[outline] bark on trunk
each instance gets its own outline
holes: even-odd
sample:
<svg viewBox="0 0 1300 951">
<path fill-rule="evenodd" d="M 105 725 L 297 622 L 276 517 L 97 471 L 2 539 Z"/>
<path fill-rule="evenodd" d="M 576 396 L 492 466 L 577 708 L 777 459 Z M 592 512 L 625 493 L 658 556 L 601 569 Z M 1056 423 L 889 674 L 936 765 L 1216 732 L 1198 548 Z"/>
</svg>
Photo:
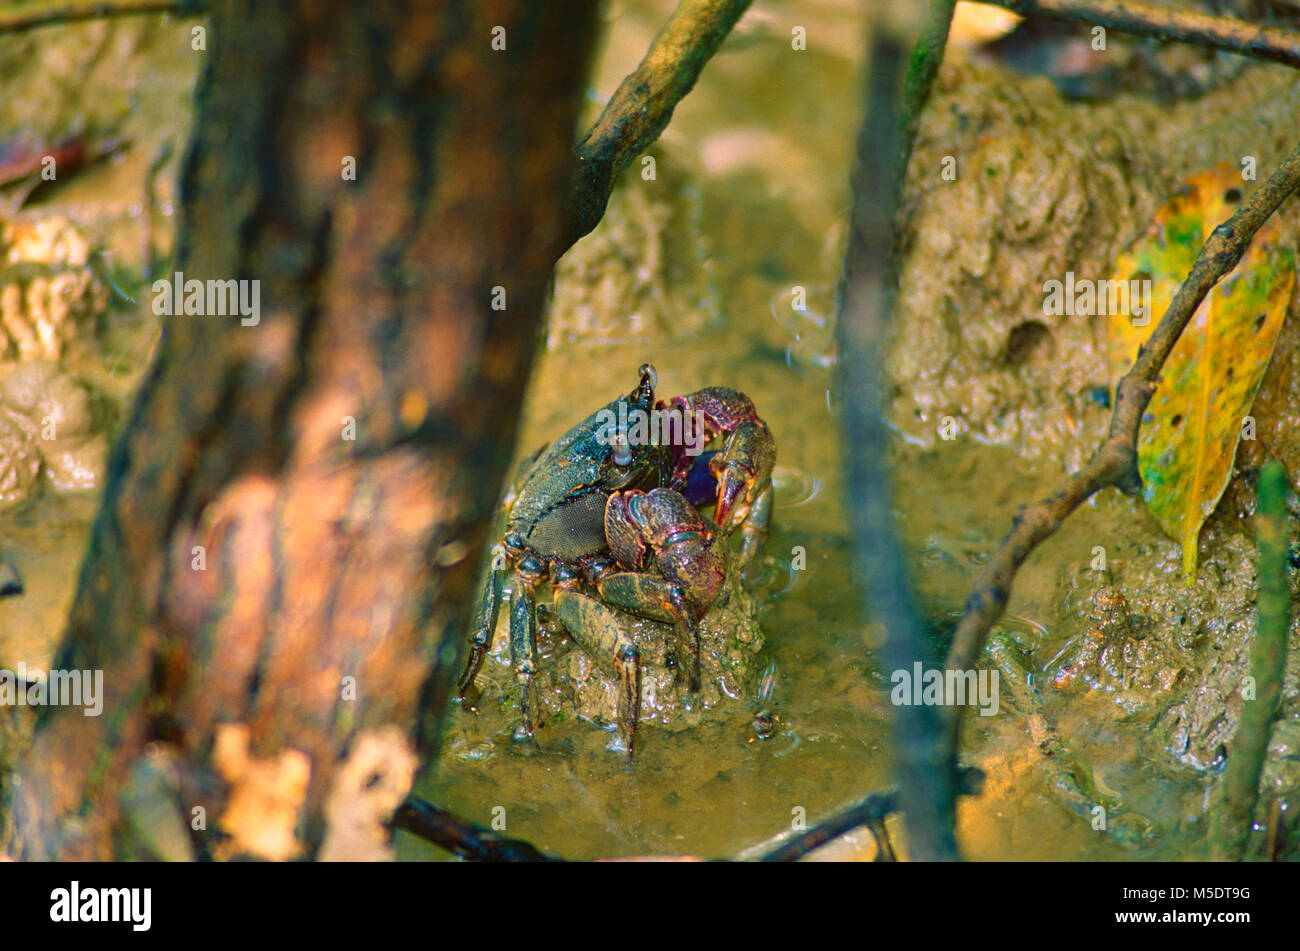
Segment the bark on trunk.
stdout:
<svg viewBox="0 0 1300 951">
<path fill-rule="evenodd" d="M 183 168 L 177 269 L 188 279 L 260 281 L 260 323 L 244 327 L 239 316 L 168 316 L 160 353 L 113 453 L 110 475 L 57 668 L 104 670 L 104 715 L 86 718 L 79 707 L 51 708 L 21 769 L 13 811 L 23 856 L 30 858 L 380 856 L 379 823 L 409 786 L 422 707 L 426 726 L 436 726 L 460 655 L 463 620 L 513 440 L 551 269 L 564 233 L 563 201 L 594 22 L 594 0 L 426 0 L 408 5 L 299 0 L 288 4 L 218 3 L 210 19 L 194 136 Z"/>
</svg>

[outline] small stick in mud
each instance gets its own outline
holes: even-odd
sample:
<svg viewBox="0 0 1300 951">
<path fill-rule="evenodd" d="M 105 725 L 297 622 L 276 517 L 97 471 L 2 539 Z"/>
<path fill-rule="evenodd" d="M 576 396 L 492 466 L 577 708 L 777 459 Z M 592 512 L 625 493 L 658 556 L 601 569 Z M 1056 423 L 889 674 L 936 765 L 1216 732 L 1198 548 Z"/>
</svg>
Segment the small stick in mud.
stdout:
<svg viewBox="0 0 1300 951">
<path fill-rule="evenodd" d="M 80 132 L 53 142 L 47 142 L 27 134 L 21 134 L 14 138 L 0 143 L 0 188 L 14 187 L 14 195 L 9 201 L 9 212 L 14 213 L 21 209 L 32 192 L 45 181 L 41 174 L 48 163 L 53 162 L 66 173 L 80 168 L 110 156 L 129 145 L 126 139 L 115 136 L 93 138 Z"/>
<path fill-rule="evenodd" d="M 412 794 L 397 808 L 389 824 L 394 829 L 408 832 L 469 861 L 500 862 L 557 862 L 566 860 L 542 852 L 526 841 L 501 837 L 494 832 L 460 818 Z M 863 826 L 870 828 L 880 850 L 878 861 L 897 861 L 883 823 L 886 817 L 900 811 L 901 803 L 898 789 L 889 789 L 868 795 L 815 826 L 757 856 L 762 863 L 795 861 L 844 834 Z M 986 776 L 976 767 L 962 767 L 958 773 L 960 795 L 979 796 Z M 699 860 L 692 856 L 642 856 L 639 860 Z"/>
<path fill-rule="evenodd" d="M 883 840 L 877 830 L 887 815 L 899 812 L 903 806 L 899 789 L 895 788 L 870 794 L 815 826 L 777 845 L 759 857 L 761 862 L 785 862 L 796 861 L 820 847 L 858 827 L 865 826 L 872 829 L 882 850 L 882 860 L 889 861 L 894 852 L 886 836 Z M 982 792 L 985 775 L 978 767 L 959 767 L 957 790 L 960 795 L 977 796 Z"/>
<path fill-rule="evenodd" d="M 469 861 L 531 862 L 563 861 L 542 853 L 527 842 L 502 837 L 491 831 L 459 818 L 415 796 L 409 796 L 396 810 L 390 823 L 392 828 L 406 831 Z"/>
<path fill-rule="evenodd" d="M 29 3 L 0 7 L 0 34 L 22 33 L 41 27 L 73 23 L 118 16 L 160 13 L 168 13 L 184 16 L 195 16 L 206 12 L 207 0 L 91 0 L 91 2 L 70 2 L 33 9 Z"/>
<path fill-rule="evenodd" d="M 1116 0 L 987 0 L 993 4 L 1027 17 L 1038 17 L 1076 22 L 1143 36 L 1184 42 L 1280 63 L 1293 67 L 1300 67 L 1300 35 L 1291 30 L 1265 26 L 1189 10 L 1178 10 Z"/>
</svg>

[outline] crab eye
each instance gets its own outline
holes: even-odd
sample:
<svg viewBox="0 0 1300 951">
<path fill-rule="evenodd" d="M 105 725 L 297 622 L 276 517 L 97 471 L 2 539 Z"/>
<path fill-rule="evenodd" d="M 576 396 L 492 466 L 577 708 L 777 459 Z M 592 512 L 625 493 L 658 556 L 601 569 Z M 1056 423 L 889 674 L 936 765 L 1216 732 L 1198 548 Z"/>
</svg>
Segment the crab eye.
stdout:
<svg viewBox="0 0 1300 951">
<path fill-rule="evenodd" d="M 616 432 L 610 437 L 611 457 L 614 463 L 622 468 L 628 466 L 632 460 L 632 452 L 626 433 Z"/>
<path fill-rule="evenodd" d="M 647 363 L 640 365 L 638 373 L 643 380 L 648 378 L 651 389 L 657 389 L 658 381 L 657 372 L 652 364 Z"/>
</svg>

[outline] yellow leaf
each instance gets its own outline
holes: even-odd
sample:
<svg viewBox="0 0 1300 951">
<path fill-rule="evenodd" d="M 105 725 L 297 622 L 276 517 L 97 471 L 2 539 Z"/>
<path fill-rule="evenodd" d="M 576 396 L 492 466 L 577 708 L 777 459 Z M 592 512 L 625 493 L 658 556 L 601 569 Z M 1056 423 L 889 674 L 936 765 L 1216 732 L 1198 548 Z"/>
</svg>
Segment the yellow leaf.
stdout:
<svg viewBox="0 0 1300 951">
<path fill-rule="evenodd" d="M 1280 245 L 1275 219 L 1262 226 L 1238 266 L 1211 290 L 1186 327 L 1167 360 L 1140 428 L 1138 454 L 1145 506 L 1167 534 L 1182 544 L 1184 577 L 1189 582 L 1195 577 L 1199 531 L 1218 503 L 1231 475 L 1237 446 L 1283 322 L 1295 276 L 1292 252 Z M 1150 228 L 1116 261 L 1112 279 L 1131 282 L 1127 308 L 1118 307 L 1108 318 L 1112 391 L 1164 314 L 1210 232 L 1233 213 L 1243 200 L 1244 184 L 1233 166 L 1224 165 L 1192 177 L 1158 213 Z"/>
</svg>

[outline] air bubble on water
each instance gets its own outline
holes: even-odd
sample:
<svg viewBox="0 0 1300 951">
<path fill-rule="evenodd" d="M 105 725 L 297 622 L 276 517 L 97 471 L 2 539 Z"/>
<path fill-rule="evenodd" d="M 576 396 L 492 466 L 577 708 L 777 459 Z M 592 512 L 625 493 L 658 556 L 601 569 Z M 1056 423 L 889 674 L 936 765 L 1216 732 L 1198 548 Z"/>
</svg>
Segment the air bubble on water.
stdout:
<svg viewBox="0 0 1300 951">
<path fill-rule="evenodd" d="M 793 585 L 799 572 L 795 570 L 789 557 L 775 556 L 770 555 L 762 559 L 761 564 L 751 565 L 750 571 L 745 576 L 747 587 L 756 595 L 765 599 L 775 598 L 787 592 Z"/>
<path fill-rule="evenodd" d="M 801 311 L 793 308 L 790 288 L 784 288 L 774 293 L 769 302 L 769 310 L 775 321 L 789 334 L 785 351 L 786 364 L 790 366 L 807 365 L 829 368 L 836 363 L 835 349 L 829 314 L 811 305 Z M 806 293 L 815 300 L 828 299 L 832 289 L 829 284 L 808 286 Z"/>
<path fill-rule="evenodd" d="M 796 751 L 801 746 L 801 739 L 798 733 L 788 728 L 784 733 L 778 735 L 787 740 L 786 745 L 782 748 L 777 748 L 773 751 L 775 756 L 780 757 L 786 756 Z"/>
<path fill-rule="evenodd" d="M 456 753 L 457 758 L 463 761 L 476 762 L 485 762 L 491 759 L 495 756 L 495 748 L 490 742 L 484 741 L 474 746 L 461 750 Z"/>
<path fill-rule="evenodd" d="M 1036 620 L 1019 615 L 1007 613 L 997 622 L 999 627 L 1007 631 L 1020 649 L 1031 652 L 1046 642 L 1050 634 L 1050 630 L 1043 624 Z"/>
<path fill-rule="evenodd" d="M 805 504 L 817 496 L 823 486 L 821 480 L 792 467 L 776 465 L 772 473 L 772 480 L 776 500 L 782 510 Z"/>
</svg>

